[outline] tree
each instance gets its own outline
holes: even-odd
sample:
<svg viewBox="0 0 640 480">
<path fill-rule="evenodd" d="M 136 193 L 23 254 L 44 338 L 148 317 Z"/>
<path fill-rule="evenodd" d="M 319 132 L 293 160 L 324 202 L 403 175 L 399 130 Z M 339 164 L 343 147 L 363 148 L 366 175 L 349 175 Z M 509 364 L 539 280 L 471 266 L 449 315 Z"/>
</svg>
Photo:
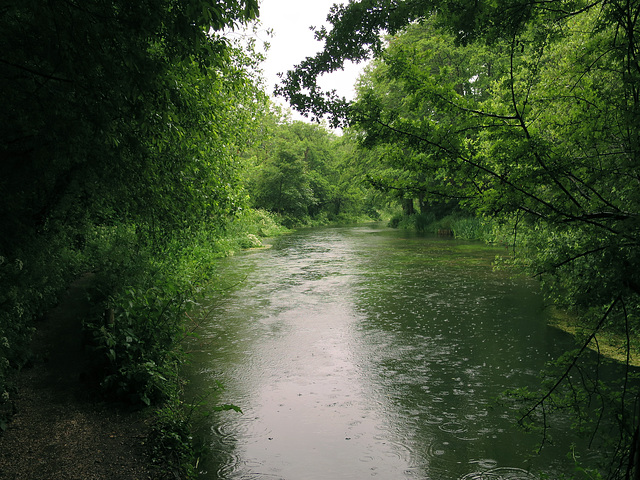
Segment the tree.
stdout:
<svg viewBox="0 0 640 480">
<path fill-rule="evenodd" d="M 178 2 L 159 0 L 132 3 L 124 1 L 50 2 L 31 1 L 4 4 L 0 23 L 1 65 L 0 83 L 4 96 L 0 121 L 6 126 L 0 134 L 0 188 L 3 193 L 0 228 L 6 233 L 1 241 L 1 251 L 9 255 L 14 247 L 55 227 L 82 220 L 86 217 L 112 215 L 121 218 L 146 211 L 147 221 L 152 213 L 143 203 L 153 198 L 156 202 L 168 179 L 154 176 L 169 174 L 174 185 L 181 170 L 189 169 L 193 151 L 166 150 L 195 129 L 203 133 L 203 127 L 212 120 L 204 117 L 213 97 L 210 87 L 221 87 L 216 79 L 240 77 L 231 71 L 231 48 L 220 31 L 257 16 L 257 1 L 229 1 L 214 5 L 207 1 Z"/>
<path fill-rule="evenodd" d="M 638 191 L 640 156 L 640 76 L 638 24 L 639 2 L 470 2 L 429 2 L 364 0 L 333 8 L 329 17 L 334 28 L 317 32 L 326 49 L 304 61 L 288 74 L 279 90 L 302 112 L 318 116 L 328 113 L 334 123 L 349 122 L 358 133 L 363 147 L 385 148 L 385 159 L 416 187 L 427 187 L 439 195 L 454 195 L 467 207 L 509 225 L 515 233 L 513 241 L 519 253 L 515 261 L 540 278 L 550 299 L 579 312 L 588 330 L 583 348 L 605 327 L 616 328 L 627 338 L 639 330 L 640 296 L 640 198 Z M 633 407 L 639 395 L 627 376 L 621 381 L 622 393 L 611 394 L 593 374 L 585 384 L 588 395 L 601 401 L 600 413 L 609 413 L 621 426 L 608 472 L 612 478 L 629 478 L 640 473 L 640 427 Z M 380 59 L 360 89 L 357 103 L 351 104 L 319 91 L 314 79 L 321 73 L 339 68 L 345 59 L 360 60 L 373 55 Z M 564 372 L 526 415 L 529 419 L 558 405 L 563 387 L 576 400 L 576 384 L 571 375 L 590 375 L 577 361 L 583 349 L 564 360 Z M 379 33 L 392 35 L 386 46 Z"/>
<path fill-rule="evenodd" d="M 351 123 L 366 134 L 359 137 L 360 145 L 374 154 L 368 165 L 370 182 L 382 191 L 392 192 L 412 204 L 411 198 L 417 200 L 423 211 L 455 208 L 461 195 L 458 188 L 451 187 L 452 176 L 446 173 L 444 167 L 436 165 L 439 152 L 427 153 L 421 145 L 416 147 L 409 142 L 389 141 L 388 123 L 403 121 L 417 123 L 427 116 L 435 124 L 460 123 L 462 119 L 449 109 L 452 96 L 475 101 L 486 94 L 486 86 L 492 70 L 495 75 L 496 68 L 485 47 L 477 45 L 455 46 L 453 37 L 435 26 L 434 17 L 421 24 L 414 24 L 403 33 L 388 39 L 388 46 L 380 59 L 374 61 L 360 81 L 357 88 L 359 100 L 352 108 Z M 411 90 L 419 85 L 419 91 Z"/>
<path fill-rule="evenodd" d="M 52 306 L 78 268 L 93 269 L 104 258 L 91 258 L 85 248 L 88 237 L 97 238 L 104 229 L 120 227 L 136 239 L 116 246 L 121 266 L 140 265 L 142 247 L 158 251 L 174 237 L 202 225 L 223 225 L 226 217 L 240 206 L 237 146 L 244 143 L 260 99 L 249 71 L 255 58 L 225 39 L 225 31 L 256 18 L 259 9 L 257 0 L 186 0 L 116 0 L 4 1 L 0 7 L 0 89 L 2 96 L 0 143 L 0 390 L 0 422 L 8 394 L 5 381 L 10 367 L 21 367 L 26 361 L 32 322 Z M 114 273 L 124 288 L 125 267 Z"/>
<path fill-rule="evenodd" d="M 253 147 L 252 167 L 247 174 L 247 188 L 254 207 L 266 209 L 283 216 L 286 222 L 293 224 L 350 218 L 354 219 L 363 214 L 362 200 L 366 195 L 364 188 L 352 182 L 348 162 L 350 157 L 344 142 L 321 126 L 298 121 L 282 121 L 268 114 L 264 121 L 266 133 L 261 143 Z"/>
</svg>

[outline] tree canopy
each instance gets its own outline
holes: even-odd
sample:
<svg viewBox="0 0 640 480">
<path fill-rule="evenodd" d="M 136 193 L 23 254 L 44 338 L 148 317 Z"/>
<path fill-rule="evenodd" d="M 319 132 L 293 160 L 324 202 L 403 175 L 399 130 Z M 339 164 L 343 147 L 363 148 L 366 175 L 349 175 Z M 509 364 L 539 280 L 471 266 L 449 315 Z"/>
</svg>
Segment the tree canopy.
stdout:
<svg viewBox="0 0 640 480">
<path fill-rule="evenodd" d="M 209 207 L 227 205 L 228 152 L 223 152 L 230 137 L 229 129 L 251 102 L 231 99 L 223 91 L 239 92 L 247 85 L 233 49 L 221 32 L 255 18 L 259 9 L 256 0 L 227 1 L 215 4 L 199 0 L 177 2 L 169 0 L 129 1 L 50 2 L 30 1 L 4 3 L 0 22 L 2 110 L 0 120 L 5 127 L 0 134 L 0 189 L 3 194 L 0 229 L 4 232 L 0 245 L 4 255 L 34 236 L 66 224 L 82 222 L 87 216 L 100 219 L 144 218 L 144 223 L 177 222 L 198 185 L 212 190 Z"/>
<path fill-rule="evenodd" d="M 116 308 L 112 329 L 106 333 L 99 313 L 85 322 L 86 336 L 96 340 L 95 350 L 109 368 L 101 371 L 111 375 L 112 389 L 148 403 L 157 392 L 172 388 L 156 380 L 171 370 L 174 357 L 168 352 L 182 333 L 186 294 L 197 288 L 189 274 L 178 272 L 179 257 L 169 269 L 171 259 L 160 256 L 176 237 L 193 239 L 203 226 L 214 231 L 245 204 L 239 177 L 239 150 L 253 134 L 254 119 L 266 101 L 253 75 L 258 55 L 228 40 L 226 33 L 258 17 L 258 0 L 166 0 L 8 1 L 0 5 L 0 89 L 3 98 L 0 113 L 0 279 L 0 430 L 6 427 L 5 419 L 10 409 L 9 380 L 11 372 L 29 362 L 29 343 L 33 322 L 51 308 L 74 276 L 89 271 L 102 275 L 92 299 L 95 309 Z M 165 306 L 157 311 L 161 327 L 148 322 L 153 303 Z"/>
<path fill-rule="evenodd" d="M 352 151 L 350 143 L 328 131 L 322 126 L 282 118 L 275 111 L 261 120 L 263 129 L 259 140 L 246 152 L 248 163 L 244 178 L 251 206 L 277 214 L 282 222 L 289 226 L 305 224 L 320 224 L 328 222 L 353 221 L 375 212 L 374 205 L 369 196 L 369 188 L 365 183 L 356 181 L 357 174 L 352 163 Z"/>
</svg>

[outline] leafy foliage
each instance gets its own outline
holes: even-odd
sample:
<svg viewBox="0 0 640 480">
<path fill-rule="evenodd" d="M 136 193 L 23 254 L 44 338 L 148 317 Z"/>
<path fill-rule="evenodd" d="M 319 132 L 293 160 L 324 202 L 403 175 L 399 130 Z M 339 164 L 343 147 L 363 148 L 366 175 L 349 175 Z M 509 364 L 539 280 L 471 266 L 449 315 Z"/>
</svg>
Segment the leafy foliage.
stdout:
<svg viewBox="0 0 640 480">
<path fill-rule="evenodd" d="M 0 140 L 0 291 L 0 418 L 11 411 L 10 375 L 29 362 L 28 345 L 34 322 L 52 307 L 75 275 L 92 270 L 101 278 L 94 299 L 98 313 L 88 334 L 101 357 L 95 366 L 104 373 L 103 386 L 116 397 L 144 405 L 165 398 L 178 360 L 171 351 L 182 332 L 185 309 L 192 286 L 180 273 L 173 279 L 158 260 L 176 240 L 188 238 L 205 224 L 216 233 L 243 207 L 244 197 L 239 181 L 239 149 L 253 134 L 255 112 L 263 108 L 264 96 L 256 86 L 255 69 L 260 56 L 227 40 L 224 32 L 257 18 L 258 4 L 256 0 L 227 0 L 217 3 L 206 0 L 175 0 L 55 2 L 28 1 L 3 3 L 0 18 L 0 88 L 3 93 Z M 101 314 L 107 306 L 116 312 L 114 324 L 105 324 Z"/>
<path fill-rule="evenodd" d="M 253 206 L 277 214 L 286 226 L 305 224 L 355 220 L 375 213 L 373 202 L 363 203 L 368 194 L 366 185 L 353 182 L 354 172 L 350 164 L 352 153 L 345 142 L 322 127 L 301 122 L 286 122 L 271 123 L 268 135 L 264 135 L 262 142 L 254 145 L 247 175 L 247 189 Z M 270 124 L 265 120 L 265 126 Z"/>
<path fill-rule="evenodd" d="M 198 457 L 192 437 L 192 417 L 197 408 L 181 403 L 183 380 L 180 375 L 180 368 L 188 358 L 182 348 L 184 338 L 197 334 L 198 325 L 207 313 L 198 302 L 212 287 L 216 259 L 231 253 L 229 248 L 243 248 L 242 239 L 257 238 L 253 232 L 273 234 L 276 230 L 274 222 L 266 214 L 246 212 L 244 225 L 242 217 L 228 228 L 228 238 L 207 228 L 191 230 L 191 240 L 187 243 L 180 237 L 166 243 L 159 256 L 151 245 L 140 245 L 135 230 L 129 227 L 104 227 L 87 239 L 87 250 L 101 260 L 97 267 L 90 295 L 94 310 L 84 323 L 84 335 L 86 339 L 88 369 L 85 377 L 102 397 L 135 408 L 156 407 L 154 427 L 148 442 L 152 461 L 158 466 L 158 478 L 195 478 Z M 217 405 L 213 409 L 238 410 L 233 405 Z M 255 219 L 261 218 L 260 226 Z"/>
<path fill-rule="evenodd" d="M 8 254 L 12 247 L 42 233 L 54 234 L 59 229 L 75 230 L 88 220 L 134 216 L 149 223 L 164 221 L 175 223 L 178 207 L 184 207 L 184 201 L 166 218 L 157 210 L 158 194 L 170 195 L 175 199 L 189 198 L 190 186 L 176 182 L 178 176 L 202 173 L 197 164 L 211 155 L 195 157 L 193 142 L 175 142 L 186 137 L 194 141 L 210 136 L 211 114 L 223 105 L 210 105 L 211 100 L 228 98 L 211 88 L 229 84 L 236 88 L 242 77 L 229 71 L 231 57 L 229 45 L 220 34 L 206 34 L 210 27 L 216 31 L 257 14 L 256 2 L 229 2 L 214 8 L 205 1 L 173 2 L 159 0 L 146 2 L 89 2 L 81 6 L 61 1 L 44 6 L 36 1 L 14 3 L 3 12 L 1 34 L 3 72 L 0 79 L 6 102 L 2 112 L 2 124 L 10 126 L 0 136 L 2 163 L 1 187 L 7 201 L 2 204 L 2 250 Z M 180 190 L 166 192 L 167 178 L 170 184 L 180 185 Z M 140 208 L 153 199 L 156 207 Z M 226 132 L 219 123 L 215 130 Z"/>
<path fill-rule="evenodd" d="M 156 420 L 153 427 L 153 431 L 149 439 L 149 451 L 153 465 L 157 467 L 159 472 L 167 478 L 197 478 L 198 474 L 197 468 L 201 452 L 194 445 L 192 435 L 196 415 L 210 415 L 210 411 L 202 411 L 203 405 L 199 403 L 193 404 L 169 403 L 157 411 Z M 239 407 L 232 405 L 225 404 L 212 407 L 212 411 L 233 411 L 243 413 Z M 221 389 L 220 384 L 215 387 Z"/>
</svg>

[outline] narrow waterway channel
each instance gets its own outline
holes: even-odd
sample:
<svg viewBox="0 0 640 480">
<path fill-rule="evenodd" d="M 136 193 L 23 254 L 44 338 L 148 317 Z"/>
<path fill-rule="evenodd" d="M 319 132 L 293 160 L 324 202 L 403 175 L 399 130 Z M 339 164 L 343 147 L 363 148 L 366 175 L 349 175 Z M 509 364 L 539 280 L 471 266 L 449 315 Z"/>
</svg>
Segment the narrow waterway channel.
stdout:
<svg viewBox="0 0 640 480">
<path fill-rule="evenodd" d="M 219 382 L 226 388 L 206 402 L 236 404 L 244 413 L 223 412 L 207 419 L 201 427 L 212 454 L 200 464 L 203 479 L 255 479 L 318 480 L 379 478 L 388 479 L 478 480 L 483 478 L 530 479 L 542 471 L 554 479 L 567 468 L 566 448 L 545 449 L 541 455 L 533 454 L 540 439 L 515 428 L 516 412 L 493 401 L 507 388 L 538 385 L 538 373 L 544 363 L 572 345 L 571 337 L 546 325 L 543 304 L 534 282 L 491 269 L 492 260 L 505 249 L 369 226 L 304 230 L 272 241 L 274 247 L 225 259 L 220 264 L 221 287 L 211 295 L 211 314 L 193 345 L 190 393 L 195 397 L 206 394 Z"/>
</svg>

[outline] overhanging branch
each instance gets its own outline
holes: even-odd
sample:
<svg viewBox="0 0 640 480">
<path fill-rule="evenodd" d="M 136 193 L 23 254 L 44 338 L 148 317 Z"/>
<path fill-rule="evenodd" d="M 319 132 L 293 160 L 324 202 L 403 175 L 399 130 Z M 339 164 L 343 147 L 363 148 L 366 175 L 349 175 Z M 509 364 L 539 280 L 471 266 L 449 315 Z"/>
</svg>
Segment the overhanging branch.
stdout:
<svg viewBox="0 0 640 480">
<path fill-rule="evenodd" d="M 559 387 L 562 383 L 569 375 L 572 370 L 576 365 L 578 360 L 582 355 L 603 325 L 617 303 L 621 301 L 622 298 L 620 294 L 611 304 L 607 309 L 605 313 L 600 320 L 589 336 L 584 342 L 582 346 L 563 373 L 549 390 L 531 407 L 520 417 L 519 422 L 522 423 L 524 419 L 530 417 L 532 413 L 540 407 L 543 407 L 546 401 L 550 399 L 553 394 Z"/>
</svg>

